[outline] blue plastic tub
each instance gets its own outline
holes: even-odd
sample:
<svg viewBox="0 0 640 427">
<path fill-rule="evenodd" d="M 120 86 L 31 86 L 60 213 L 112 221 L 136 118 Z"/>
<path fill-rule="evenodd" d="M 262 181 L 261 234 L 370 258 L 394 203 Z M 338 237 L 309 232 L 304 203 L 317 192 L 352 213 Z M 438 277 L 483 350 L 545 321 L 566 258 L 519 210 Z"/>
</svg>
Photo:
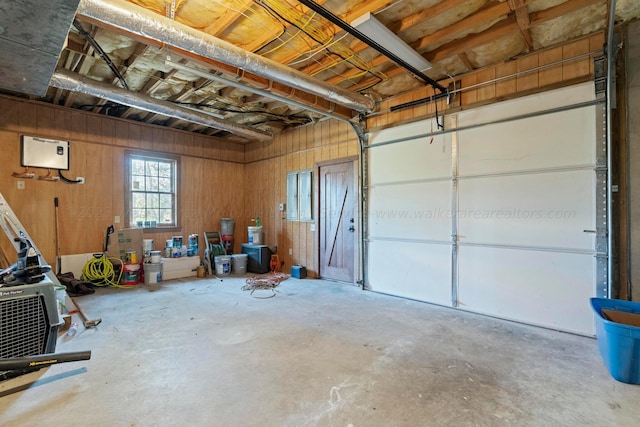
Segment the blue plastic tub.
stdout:
<svg viewBox="0 0 640 427">
<path fill-rule="evenodd" d="M 591 305 L 595 313 L 596 329 L 596 334 L 599 350 L 605 365 L 614 379 L 621 382 L 631 384 L 640 384 L 640 327 L 616 322 L 607 319 L 602 313 L 602 309 L 612 310 L 629 313 L 640 314 L 640 303 L 622 300 L 599 298 L 591 298 Z"/>
</svg>

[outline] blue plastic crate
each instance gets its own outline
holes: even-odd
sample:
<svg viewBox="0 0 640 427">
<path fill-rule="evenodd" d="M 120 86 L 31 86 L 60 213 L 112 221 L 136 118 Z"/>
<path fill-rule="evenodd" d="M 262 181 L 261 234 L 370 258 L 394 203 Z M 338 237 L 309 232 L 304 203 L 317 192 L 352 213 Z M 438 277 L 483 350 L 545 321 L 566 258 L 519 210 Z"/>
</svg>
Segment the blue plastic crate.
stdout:
<svg viewBox="0 0 640 427">
<path fill-rule="evenodd" d="M 616 322 L 606 319 L 602 312 L 603 309 L 613 310 L 640 315 L 640 303 L 622 300 L 599 298 L 591 298 L 591 305 L 596 315 L 596 334 L 599 350 L 605 365 L 614 379 L 624 383 L 633 384 L 640 384 L 640 327 Z"/>
</svg>

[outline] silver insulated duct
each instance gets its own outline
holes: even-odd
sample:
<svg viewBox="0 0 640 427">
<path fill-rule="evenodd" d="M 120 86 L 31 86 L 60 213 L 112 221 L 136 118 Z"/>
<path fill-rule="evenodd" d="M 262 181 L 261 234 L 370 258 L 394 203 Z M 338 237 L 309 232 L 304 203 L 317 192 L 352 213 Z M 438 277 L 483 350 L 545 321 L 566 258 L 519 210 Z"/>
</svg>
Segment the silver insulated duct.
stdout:
<svg viewBox="0 0 640 427">
<path fill-rule="evenodd" d="M 273 138 L 270 134 L 227 120 L 222 120 L 202 112 L 194 111 L 174 104 L 170 102 L 161 100 L 145 95 L 125 90 L 106 83 L 99 82 L 66 70 L 58 68 L 51 78 L 50 85 L 57 88 L 92 95 L 131 107 L 180 119 L 225 131 L 253 140 L 269 141 Z"/>
<path fill-rule="evenodd" d="M 326 83 L 287 66 L 244 50 L 232 44 L 157 14 L 151 11 L 124 0 L 81 0 L 76 14 L 112 27 L 175 47 L 215 61 L 224 63 L 288 86 L 317 96 L 360 112 L 372 112 L 375 107 L 375 101 L 365 96 Z"/>
</svg>

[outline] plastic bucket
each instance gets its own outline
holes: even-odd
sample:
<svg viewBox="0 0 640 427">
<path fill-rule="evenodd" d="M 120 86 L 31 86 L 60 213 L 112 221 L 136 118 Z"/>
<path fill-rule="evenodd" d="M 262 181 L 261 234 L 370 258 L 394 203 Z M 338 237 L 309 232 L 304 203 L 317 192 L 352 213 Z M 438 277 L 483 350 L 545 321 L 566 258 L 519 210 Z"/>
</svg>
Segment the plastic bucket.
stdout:
<svg viewBox="0 0 640 427">
<path fill-rule="evenodd" d="M 150 262 L 154 264 L 157 264 L 161 262 L 162 261 L 161 256 L 161 251 L 151 251 L 150 254 Z"/>
<path fill-rule="evenodd" d="M 233 274 L 239 275 L 243 275 L 247 273 L 248 254 L 233 254 L 232 257 L 232 268 Z"/>
<path fill-rule="evenodd" d="M 235 221 L 231 218 L 221 218 L 221 240 L 226 241 L 232 240 L 233 238 Z"/>
<path fill-rule="evenodd" d="M 126 264 L 126 262 L 123 266 L 122 277 L 120 283 L 122 285 L 135 285 L 139 283 L 140 273 L 140 264 Z"/>
<path fill-rule="evenodd" d="M 154 250 L 154 240 L 152 239 L 143 239 L 143 252 L 146 253 Z"/>
<path fill-rule="evenodd" d="M 215 257 L 214 259 L 216 275 L 219 276 L 226 276 L 230 275 L 231 271 L 231 256 L 224 256 L 220 255 Z"/>
<path fill-rule="evenodd" d="M 591 305 L 595 314 L 596 334 L 599 351 L 605 365 L 614 379 L 621 382 L 631 384 L 640 384 L 640 326 L 624 323 L 627 319 L 634 321 L 640 314 L 640 303 L 636 302 L 613 299 L 597 298 L 590 298 Z M 624 322 L 608 319 L 618 318 Z"/>
<path fill-rule="evenodd" d="M 251 244 L 258 245 L 262 244 L 262 226 L 249 226 L 248 229 L 248 243 Z"/>
<path fill-rule="evenodd" d="M 162 282 L 162 278 L 163 266 L 162 262 L 157 263 L 147 264 L 144 265 L 144 281 L 145 285 L 158 283 Z"/>
</svg>

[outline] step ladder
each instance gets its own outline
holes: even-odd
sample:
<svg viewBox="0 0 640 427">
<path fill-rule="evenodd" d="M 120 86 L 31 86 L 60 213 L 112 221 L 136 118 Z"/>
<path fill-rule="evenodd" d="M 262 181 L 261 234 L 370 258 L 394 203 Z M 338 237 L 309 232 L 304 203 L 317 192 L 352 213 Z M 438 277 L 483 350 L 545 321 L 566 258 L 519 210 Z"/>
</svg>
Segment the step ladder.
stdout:
<svg viewBox="0 0 640 427">
<path fill-rule="evenodd" d="M 16 252 L 20 252 L 20 242 L 15 239 L 21 237 L 27 239 L 29 241 L 36 252 L 39 258 L 40 265 L 48 265 L 37 246 L 35 242 L 28 233 L 2 194 L 0 192 L 0 226 L 16 250 Z M 45 273 L 48 279 L 56 286 L 60 286 L 60 283 L 53 270 Z"/>
</svg>

